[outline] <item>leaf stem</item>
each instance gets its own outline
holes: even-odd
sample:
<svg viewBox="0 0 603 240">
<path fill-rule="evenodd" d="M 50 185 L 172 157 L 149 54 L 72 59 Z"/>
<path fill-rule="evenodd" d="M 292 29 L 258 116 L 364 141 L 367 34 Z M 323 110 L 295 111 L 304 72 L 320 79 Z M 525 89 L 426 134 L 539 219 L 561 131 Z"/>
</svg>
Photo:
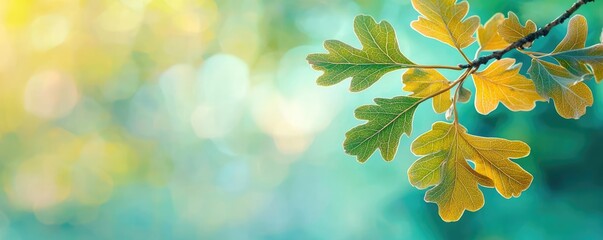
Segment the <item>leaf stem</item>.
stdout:
<svg viewBox="0 0 603 240">
<path fill-rule="evenodd" d="M 443 69 L 458 70 L 462 70 L 464 69 L 457 66 L 453 66 L 437 65 L 417 65 L 412 67 L 412 68 L 425 69 Z"/>
<path fill-rule="evenodd" d="M 549 55 L 548 53 L 544 53 L 540 52 L 530 51 L 518 49 L 518 51 L 524 54 L 528 54 L 538 56 L 542 56 Z"/>
<path fill-rule="evenodd" d="M 517 49 L 519 52 L 524 54 L 532 58 L 540 58 L 545 57 L 551 55 L 548 53 L 536 52 L 532 51 L 520 50 L 522 49 Z"/>
<path fill-rule="evenodd" d="M 453 98 L 453 102 L 454 118 L 454 123 L 458 125 L 459 121 L 457 106 L 458 98 L 460 90 L 461 89 L 464 82 L 469 75 L 470 74 L 476 70 L 469 68 L 460 76 L 456 82 L 458 81 L 458 86 L 455 91 Z"/>
<path fill-rule="evenodd" d="M 458 50 L 458 51 L 466 61 L 469 64 L 473 63 L 472 62 L 462 50 L 463 49 L 461 49 L 458 47 L 455 48 Z"/>
<path fill-rule="evenodd" d="M 482 52 L 482 48 L 480 47 L 479 47 L 475 54 L 474 59 L 477 59 L 481 53 Z"/>
</svg>

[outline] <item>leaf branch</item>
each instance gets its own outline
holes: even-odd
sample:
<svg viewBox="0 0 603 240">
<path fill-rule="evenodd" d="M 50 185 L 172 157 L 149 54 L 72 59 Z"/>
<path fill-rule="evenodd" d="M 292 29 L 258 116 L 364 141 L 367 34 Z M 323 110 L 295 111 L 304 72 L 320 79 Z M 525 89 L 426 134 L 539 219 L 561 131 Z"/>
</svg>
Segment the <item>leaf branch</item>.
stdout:
<svg viewBox="0 0 603 240">
<path fill-rule="evenodd" d="M 457 47 L 456 48 L 458 51 L 469 65 L 471 62 L 471 61 L 467 56 L 462 50 L 461 48 Z"/>
<path fill-rule="evenodd" d="M 551 29 L 556 26 L 562 23 L 566 20 L 575 12 L 582 6 L 590 2 L 594 2 L 594 0 L 578 0 L 567 10 L 561 15 L 551 22 L 547 24 L 543 27 L 519 40 L 513 43 L 504 49 L 499 51 L 496 51 L 489 55 L 477 58 L 470 63 L 466 64 L 459 64 L 459 67 L 463 69 L 472 68 L 478 69 L 482 65 L 488 63 L 490 60 L 495 59 L 500 60 L 504 54 L 508 53 L 514 49 L 523 49 L 523 47 L 526 43 L 530 43 L 541 37 L 547 36 Z"/>
<path fill-rule="evenodd" d="M 457 83 L 458 81 L 458 86 L 455 91 L 453 97 L 453 101 L 452 101 L 454 113 L 454 123 L 457 124 L 458 124 L 459 120 L 458 115 L 457 104 L 460 90 L 462 89 L 463 85 L 463 84 L 466 79 L 471 73 L 475 71 L 474 69 L 470 68 L 469 68 L 458 78 Z"/>
<path fill-rule="evenodd" d="M 465 69 L 457 66 L 453 66 L 437 65 L 415 65 L 411 67 L 413 68 L 424 69 L 443 69 L 458 70 L 462 70 Z"/>
<path fill-rule="evenodd" d="M 550 55 L 550 53 L 537 52 L 524 50 L 518 49 L 518 51 L 522 53 L 531 57 L 542 57 Z"/>
</svg>

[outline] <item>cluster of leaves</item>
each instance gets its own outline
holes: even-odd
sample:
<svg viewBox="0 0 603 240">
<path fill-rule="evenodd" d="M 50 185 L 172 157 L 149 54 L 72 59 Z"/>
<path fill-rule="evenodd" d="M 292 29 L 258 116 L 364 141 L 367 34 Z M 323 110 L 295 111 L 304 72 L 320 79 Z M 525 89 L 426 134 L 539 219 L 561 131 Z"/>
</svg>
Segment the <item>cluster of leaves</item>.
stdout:
<svg viewBox="0 0 603 240">
<path fill-rule="evenodd" d="M 566 36 L 551 53 L 530 52 L 524 49 L 531 47 L 532 42 L 528 42 L 516 50 L 532 58 L 527 77 L 520 73 L 520 65 L 512 58 L 498 59 L 480 71 L 462 50 L 477 41 L 479 45 L 478 56 L 483 52 L 500 51 L 538 30 L 536 24 L 530 20 L 523 25 L 514 13 L 509 12 L 506 18 L 499 12 L 481 26 L 478 16 L 466 17 L 470 6 L 466 1 L 446 0 L 412 0 L 412 5 L 420 14 L 419 18 L 411 23 L 411 27 L 422 35 L 442 42 L 456 49 L 469 65 L 466 69 L 460 66 L 422 65 L 413 62 L 401 53 L 393 27 L 386 21 L 378 23 L 370 16 L 357 16 L 353 24 L 363 49 L 357 49 L 340 41 L 328 40 L 324 45 L 328 54 L 312 54 L 307 57 L 309 62 L 315 69 L 325 72 L 316 82 L 329 87 L 351 77 L 350 91 L 357 92 L 370 87 L 384 75 L 394 70 L 407 69 L 402 78 L 405 90 L 412 94 L 389 99 L 377 98 L 374 105 L 361 106 L 355 112 L 356 117 L 367 122 L 348 131 L 344 144 L 345 152 L 356 156 L 359 162 L 365 162 L 378 148 L 386 161 L 393 160 L 403 133 L 410 136 L 414 111 L 422 103 L 431 98 L 435 113 L 446 113 L 446 118 L 452 123 L 442 122 L 434 123 L 431 130 L 418 137 L 412 144 L 411 151 L 421 157 L 407 170 L 411 184 L 420 189 L 431 188 L 426 192 L 425 201 L 438 204 L 440 217 L 447 222 L 459 220 L 465 210 L 476 211 L 484 205 L 484 197 L 478 186 L 493 187 L 505 198 L 517 197 L 530 186 L 534 177 L 510 159 L 524 158 L 529 154 L 530 148 L 526 143 L 497 138 L 490 138 L 471 135 L 458 121 L 457 102 L 468 102 L 472 94 L 462 86 L 466 79 L 472 79 L 476 89 L 474 100 L 476 111 L 485 115 L 495 110 L 500 102 L 511 111 L 531 111 L 538 101 L 547 101 L 552 98 L 556 109 L 561 117 L 575 119 L 584 115 L 587 107 L 594 103 L 591 91 L 584 81 L 594 77 L 597 82 L 603 81 L 603 44 L 586 47 L 587 25 L 586 18 L 578 14 L 570 20 Z M 454 70 L 462 72 L 456 80 L 447 79 L 437 70 Z"/>
</svg>

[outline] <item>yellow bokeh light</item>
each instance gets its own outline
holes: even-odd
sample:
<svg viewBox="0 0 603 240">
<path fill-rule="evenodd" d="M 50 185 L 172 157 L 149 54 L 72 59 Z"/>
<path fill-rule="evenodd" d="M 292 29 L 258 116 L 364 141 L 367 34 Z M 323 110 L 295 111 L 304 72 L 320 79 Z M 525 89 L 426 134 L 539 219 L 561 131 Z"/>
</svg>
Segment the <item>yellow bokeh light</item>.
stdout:
<svg viewBox="0 0 603 240">
<path fill-rule="evenodd" d="M 70 29 L 70 23 L 68 19 L 64 16 L 54 14 L 56 15 L 48 15 L 37 17 L 33 22 L 31 26 L 30 33 L 30 39 L 32 46 L 38 50 L 47 50 L 55 47 L 61 44 L 65 41 L 68 36 Z"/>
<path fill-rule="evenodd" d="M 63 117 L 69 113 L 77 103 L 79 99 L 79 93 L 74 81 L 68 76 L 56 71 L 46 71 L 34 75 L 28 82 L 25 90 L 24 99 L 24 108 L 30 113 L 41 118 L 52 119 Z"/>
</svg>

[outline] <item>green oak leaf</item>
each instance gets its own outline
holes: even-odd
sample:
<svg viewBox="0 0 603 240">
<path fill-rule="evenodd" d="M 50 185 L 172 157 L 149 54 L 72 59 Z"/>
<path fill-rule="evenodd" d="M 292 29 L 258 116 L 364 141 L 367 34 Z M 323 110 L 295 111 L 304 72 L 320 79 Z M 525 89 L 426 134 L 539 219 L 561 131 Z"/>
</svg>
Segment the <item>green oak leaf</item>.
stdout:
<svg viewBox="0 0 603 240">
<path fill-rule="evenodd" d="M 336 84 L 348 78 L 352 78 L 350 90 L 356 92 L 363 90 L 369 87 L 377 81 L 384 75 L 389 72 L 400 69 L 413 67 L 415 64 L 405 57 L 400 51 L 394 29 L 388 22 L 384 21 L 378 24 L 372 17 L 361 15 L 355 18 L 354 24 L 355 32 L 359 39 L 362 45 L 362 50 L 357 49 L 340 41 L 334 40 L 329 40 L 324 43 L 324 47 L 328 50 L 329 54 L 312 54 L 307 57 L 308 62 L 317 70 L 324 71 L 324 74 L 317 79 L 318 85 L 328 86 Z"/>
<path fill-rule="evenodd" d="M 575 76 L 566 69 L 561 66 L 537 59 L 533 59 L 528 72 L 534 82 L 538 94 L 548 100 L 552 97 L 556 109 L 560 116 L 569 119 L 577 119 L 586 113 L 586 108 L 593 105 L 593 96 L 591 91 L 583 81 L 583 77 Z"/>
<path fill-rule="evenodd" d="M 565 68 L 573 74 L 578 76 L 582 76 L 586 74 L 590 74 L 590 70 L 583 64 L 576 61 L 564 59 L 562 58 L 558 58 L 553 54 L 579 49 L 585 48 L 586 44 L 586 40 L 588 35 L 588 26 L 587 21 L 585 17 L 581 15 L 576 15 L 570 19 L 568 26 L 566 35 L 563 39 L 552 52 L 553 56 L 559 64 Z"/>
<path fill-rule="evenodd" d="M 421 98 L 409 97 L 402 96 L 391 99 L 378 98 L 374 100 L 377 105 L 367 105 L 359 107 L 355 112 L 356 118 L 363 120 L 368 120 L 368 122 L 352 129 L 346 133 L 346 139 L 344 143 L 344 148 L 346 153 L 357 156 L 357 160 L 362 163 L 366 161 L 378 148 L 383 158 L 387 161 L 393 160 L 402 134 L 410 135 L 412 128 L 412 119 L 417 106 L 420 102 Z"/>
<path fill-rule="evenodd" d="M 581 64 L 586 64 L 590 66 L 597 82 L 601 82 L 603 79 L 603 44 L 598 44 L 590 47 L 556 53 L 550 55 L 562 64 L 567 65 L 568 70 L 580 69 Z"/>
</svg>

